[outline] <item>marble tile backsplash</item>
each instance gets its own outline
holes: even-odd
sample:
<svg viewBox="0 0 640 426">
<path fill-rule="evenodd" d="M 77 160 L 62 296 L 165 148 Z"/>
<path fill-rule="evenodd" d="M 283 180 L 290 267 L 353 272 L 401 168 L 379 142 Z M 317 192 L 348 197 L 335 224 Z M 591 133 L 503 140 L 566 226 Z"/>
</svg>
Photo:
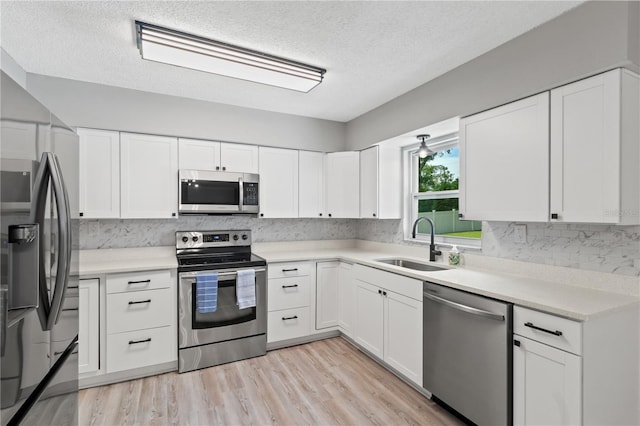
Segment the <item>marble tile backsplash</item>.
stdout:
<svg viewBox="0 0 640 426">
<path fill-rule="evenodd" d="M 346 219 L 321 220 L 315 219 L 259 219 L 247 216 L 182 216 L 175 220 L 163 219 L 130 219 L 126 220 L 110 219 L 93 220 L 89 219 L 80 221 L 80 249 L 96 249 L 159 246 L 175 246 L 175 231 L 180 230 L 216 230 L 251 229 L 253 234 L 253 242 L 356 239 L 357 235 L 357 221 Z"/>
<path fill-rule="evenodd" d="M 527 223 L 527 243 L 515 242 L 513 222 L 483 222 L 482 250 L 480 254 L 488 256 L 526 262 L 634 276 L 640 276 L 640 226 L 624 226 L 581 224 L 535 223 Z M 363 220 L 358 223 L 357 239 L 400 244 L 411 244 L 404 240 L 402 220 Z"/>
</svg>

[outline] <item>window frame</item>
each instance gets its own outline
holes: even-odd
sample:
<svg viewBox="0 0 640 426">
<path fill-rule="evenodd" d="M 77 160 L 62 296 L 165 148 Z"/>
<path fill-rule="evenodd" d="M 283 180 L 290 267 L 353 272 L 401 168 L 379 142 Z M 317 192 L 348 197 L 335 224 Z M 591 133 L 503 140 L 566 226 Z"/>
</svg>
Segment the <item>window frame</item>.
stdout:
<svg viewBox="0 0 640 426">
<path fill-rule="evenodd" d="M 418 202 L 421 200 L 451 198 L 459 198 L 459 190 L 436 191 L 418 192 L 418 159 L 417 152 L 420 145 L 416 144 L 407 147 L 403 150 L 404 174 L 405 181 L 404 186 L 404 236 L 405 241 L 421 243 L 430 243 L 430 235 L 426 234 L 417 234 L 415 240 L 412 236 L 412 228 L 418 213 Z M 481 239 L 458 237 L 449 237 L 435 234 L 435 241 L 437 245 L 447 246 L 451 246 L 455 245 L 459 247 L 477 249 L 481 249 Z M 459 146 L 458 133 L 453 133 L 433 139 L 427 146 L 432 152 L 439 152 Z"/>
</svg>

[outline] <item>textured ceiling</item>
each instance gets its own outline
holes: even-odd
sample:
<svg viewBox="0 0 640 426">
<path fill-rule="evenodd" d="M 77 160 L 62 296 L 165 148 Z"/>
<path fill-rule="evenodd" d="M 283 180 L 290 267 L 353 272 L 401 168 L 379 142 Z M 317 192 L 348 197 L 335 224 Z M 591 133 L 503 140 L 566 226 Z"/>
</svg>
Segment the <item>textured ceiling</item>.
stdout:
<svg viewBox="0 0 640 426">
<path fill-rule="evenodd" d="M 579 2 L 508 1 L 480 2 L 415 1 L 363 2 L 290 1 L 286 2 L 196 1 L 111 2 L 91 1 L 67 2 L 1 1 L 1 45 L 28 72 L 286 113 L 340 121 L 348 121 L 486 52 L 576 6 Z M 324 82 L 307 94 L 257 84 L 142 60 L 136 47 L 134 25 L 136 19 L 188 32 L 326 68 L 327 72 Z"/>
</svg>

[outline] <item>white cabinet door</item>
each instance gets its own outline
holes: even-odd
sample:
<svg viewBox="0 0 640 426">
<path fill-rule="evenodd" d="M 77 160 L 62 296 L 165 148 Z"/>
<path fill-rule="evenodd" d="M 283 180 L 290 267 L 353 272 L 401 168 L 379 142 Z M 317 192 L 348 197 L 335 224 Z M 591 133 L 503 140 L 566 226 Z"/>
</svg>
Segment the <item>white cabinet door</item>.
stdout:
<svg viewBox="0 0 640 426">
<path fill-rule="evenodd" d="M 268 218 L 293 218 L 298 217 L 298 151 L 286 149 L 259 147 L 260 195 L 260 216 Z"/>
<path fill-rule="evenodd" d="M 319 152 L 303 151 L 299 151 L 299 217 L 308 218 L 322 217 L 326 216 L 325 213 L 324 197 L 325 161 L 326 154 Z"/>
<path fill-rule="evenodd" d="M 86 218 L 120 218 L 120 132 L 78 128 L 79 144 L 79 208 L 80 216 Z"/>
<path fill-rule="evenodd" d="M 526 221 L 535 222 L 547 222 L 549 217 L 549 92 L 540 94 L 471 116 L 463 118 L 460 122 L 460 212 L 465 220 Z"/>
<path fill-rule="evenodd" d="M 27 123 L 8 120 L 3 119 L 0 125 L 0 139 L 2 144 L 0 154 L 1 158 L 32 160 L 39 160 L 37 149 L 37 127 L 35 123 Z"/>
<path fill-rule="evenodd" d="M 337 326 L 339 313 L 338 302 L 340 282 L 339 277 L 339 270 L 340 262 L 334 261 L 330 262 L 317 262 L 316 289 L 316 329 L 320 329 Z"/>
<path fill-rule="evenodd" d="M 354 335 L 356 342 L 377 357 L 383 359 L 383 302 L 382 290 L 377 287 L 356 279 L 356 315 Z"/>
<path fill-rule="evenodd" d="M 179 169 L 205 170 L 215 171 L 220 169 L 221 143 L 212 141 L 199 140 L 180 138 L 178 142 L 179 148 Z"/>
<path fill-rule="evenodd" d="M 383 290 L 384 300 L 384 361 L 404 375 L 421 386 L 422 382 L 422 325 L 423 319 L 422 302 L 390 291 Z"/>
<path fill-rule="evenodd" d="M 360 185 L 359 180 L 359 152 L 338 152 L 327 154 L 326 161 L 326 209 L 328 217 L 337 218 L 359 218 L 359 189 Z"/>
<path fill-rule="evenodd" d="M 177 216 L 177 205 L 178 193 L 177 189 L 178 169 L 178 143 L 176 138 L 137 134 L 121 133 L 121 218 L 169 218 Z"/>
<path fill-rule="evenodd" d="M 351 337 L 353 334 L 356 306 L 356 284 L 354 274 L 353 265 L 345 262 L 340 262 L 339 269 L 338 310 L 338 324 L 342 332 Z"/>
<path fill-rule="evenodd" d="M 259 151 L 258 146 L 241 144 L 227 143 L 220 143 L 220 166 L 222 171 L 249 173 L 259 173 Z"/>
<path fill-rule="evenodd" d="M 551 90 L 551 221 L 639 224 L 638 205 L 638 123 L 638 77 L 618 69 Z M 636 118 L 630 121 L 631 126 L 624 127 L 623 114 L 632 114 Z M 635 93 L 635 101 L 623 102 L 623 93 L 630 94 Z M 624 189 L 630 182 L 635 182 L 635 190 Z"/>
<path fill-rule="evenodd" d="M 360 152 L 360 218 L 378 218 L 378 147 L 374 146 Z"/>
<path fill-rule="evenodd" d="M 514 425 L 579 425 L 582 421 L 581 414 L 582 374 L 580 357 L 514 334 L 514 372 L 513 376 L 514 420 Z"/>
<path fill-rule="evenodd" d="M 80 374 L 94 372 L 99 369 L 99 342 L 100 330 L 99 326 L 100 322 L 99 297 L 99 279 L 81 279 L 79 282 L 79 302 L 78 361 L 78 371 Z"/>
</svg>

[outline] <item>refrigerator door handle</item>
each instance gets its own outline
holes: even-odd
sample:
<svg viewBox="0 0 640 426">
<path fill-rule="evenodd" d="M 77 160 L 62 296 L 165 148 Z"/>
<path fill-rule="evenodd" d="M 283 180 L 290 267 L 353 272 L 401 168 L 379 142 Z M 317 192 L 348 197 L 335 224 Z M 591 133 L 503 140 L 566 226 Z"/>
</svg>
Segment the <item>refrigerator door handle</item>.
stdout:
<svg viewBox="0 0 640 426">
<path fill-rule="evenodd" d="M 71 230 L 69 199 L 64 183 L 61 170 L 56 156 L 52 153 L 47 153 L 49 157 L 52 187 L 56 202 L 58 218 L 58 254 L 56 280 L 46 329 L 51 330 L 58 321 L 62 305 L 67 288 L 69 275 L 71 254 Z"/>
<path fill-rule="evenodd" d="M 55 285 L 53 289 L 53 296 L 50 303 L 44 260 L 44 239 L 40 239 L 40 263 L 39 267 L 40 273 L 40 301 L 38 312 L 43 330 L 51 330 L 58 320 L 68 281 L 71 251 L 70 214 L 69 202 L 57 158 L 52 152 L 46 152 L 42 155 L 39 169 L 35 178 L 34 188 L 35 188 L 30 215 L 30 222 L 43 224 L 49 183 L 50 179 L 53 193 L 56 201 L 58 234 L 59 234 L 57 252 L 58 258 Z"/>
</svg>

